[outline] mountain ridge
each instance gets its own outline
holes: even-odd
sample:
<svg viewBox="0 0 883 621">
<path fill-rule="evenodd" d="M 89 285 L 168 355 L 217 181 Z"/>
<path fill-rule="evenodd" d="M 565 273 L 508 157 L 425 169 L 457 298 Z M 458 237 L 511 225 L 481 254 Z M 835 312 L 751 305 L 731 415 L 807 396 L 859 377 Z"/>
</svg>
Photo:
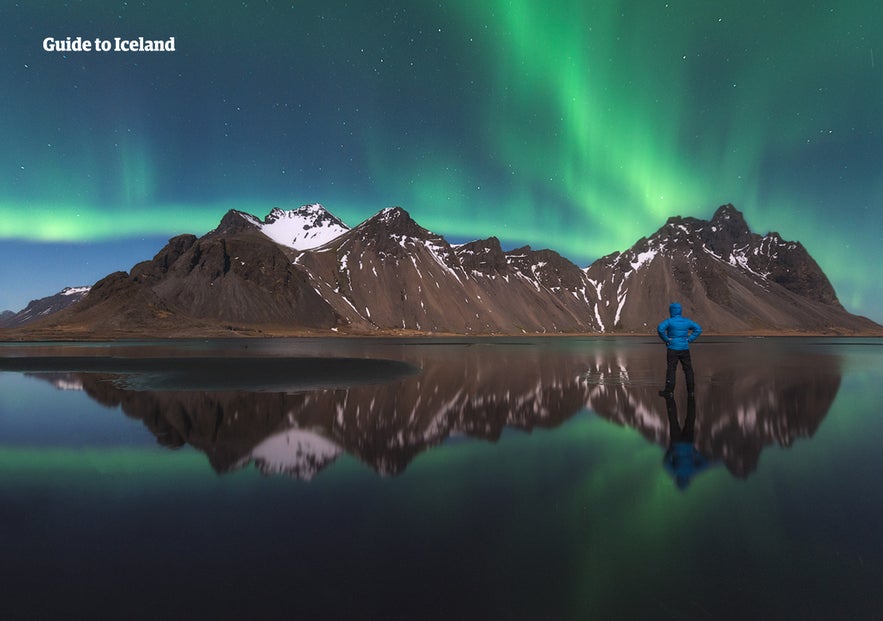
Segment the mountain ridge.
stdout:
<svg viewBox="0 0 883 621">
<path fill-rule="evenodd" d="M 775 231 L 762 236 L 752 232 L 741 213 L 730 204 L 719 207 L 710 220 L 672 215 L 660 229 L 623 252 L 613 252 L 583 269 L 551 249 L 534 250 L 528 246 L 505 251 L 496 237 L 455 245 L 421 226 L 401 207 L 386 208 L 351 229 L 318 203 L 287 211 L 275 208 L 263 220 L 241 211 L 229 210 L 216 228 L 200 238 L 187 234 L 174 237 L 154 258 L 100 280 L 79 303 L 21 328 L 25 339 L 52 332 L 77 336 L 224 334 L 416 334 L 508 335 L 521 334 L 651 334 L 673 298 L 710 333 L 882 334 L 883 326 L 845 311 L 823 271 L 799 242 L 787 242 Z M 282 221 L 286 227 L 267 230 Z"/>
<path fill-rule="evenodd" d="M 80 286 L 76 287 L 67 287 L 52 295 L 30 301 L 26 307 L 18 312 L 10 311 L 3 311 L 0 315 L 0 328 L 13 328 L 23 326 L 64 309 L 85 297 L 91 287 L 87 286 Z"/>
</svg>

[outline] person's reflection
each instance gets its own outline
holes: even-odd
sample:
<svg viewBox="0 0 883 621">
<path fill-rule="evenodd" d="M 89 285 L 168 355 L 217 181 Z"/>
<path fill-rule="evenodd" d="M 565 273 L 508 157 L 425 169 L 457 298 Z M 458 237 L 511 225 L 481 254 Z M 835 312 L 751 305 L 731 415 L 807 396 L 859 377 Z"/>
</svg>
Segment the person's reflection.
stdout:
<svg viewBox="0 0 883 621">
<path fill-rule="evenodd" d="M 694 476 L 709 466 L 708 460 L 697 450 L 694 444 L 694 432 L 696 412 L 695 399 L 692 395 L 688 397 L 686 418 L 682 428 L 679 423 L 677 408 L 674 397 L 669 395 L 665 398 L 669 425 L 670 437 L 669 446 L 665 454 L 663 464 L 667 472 L 672 475 L 678 488 L 682 490 L 686 489 Z"/>
</svg>

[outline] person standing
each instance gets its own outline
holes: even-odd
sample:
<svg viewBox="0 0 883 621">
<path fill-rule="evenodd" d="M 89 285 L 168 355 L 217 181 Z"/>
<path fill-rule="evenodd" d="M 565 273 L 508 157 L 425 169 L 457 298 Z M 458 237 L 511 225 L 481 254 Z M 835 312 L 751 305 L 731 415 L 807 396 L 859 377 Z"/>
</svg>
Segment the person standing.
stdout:
<svg viewBox="0 0 883 621">
<path fill-rule="evenodd" d="M 671 397 L 674 390 L 677 365 L 680 361 L 684 374 L 688 395 L 693 395 L 695 387 L 694 376 L 690 354 L 689 346 L 702 332 L 701 325 L 688 318 L 682 316 L 682 308 L 679 303 L 675 302 L 669 306 L 670 316 L 659 324 L 657 330 L 659 336 L 667 346 L 667 364 L 665 386 L 659 393 L 663 397 Z"/>
</svg>

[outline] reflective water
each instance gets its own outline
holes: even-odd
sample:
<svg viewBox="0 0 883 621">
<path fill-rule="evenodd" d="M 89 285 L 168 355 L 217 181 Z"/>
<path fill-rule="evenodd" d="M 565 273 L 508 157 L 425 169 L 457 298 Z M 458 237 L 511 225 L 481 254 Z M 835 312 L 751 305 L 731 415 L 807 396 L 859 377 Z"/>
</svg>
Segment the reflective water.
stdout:
<svg viewBox="0 0 883 621">
<path fill-rule="evenodd" d="M 3 619 L 43 617 L 393 619 L 742 619 L 880 618 L 883 612 L 878 580 L 883 573 L 880 398 L 883 394 L 883 341 L 870 339 L 703 339 L 692 351 L 697 378 L 696 400 L 688 401 L 681 376 L 672 401 L 657 396 L 664 371 L 664 349 L 652 339 L 322 340 L 200 341 L 75 345 L 0 345 L 0 540 Z"/>
</svg>

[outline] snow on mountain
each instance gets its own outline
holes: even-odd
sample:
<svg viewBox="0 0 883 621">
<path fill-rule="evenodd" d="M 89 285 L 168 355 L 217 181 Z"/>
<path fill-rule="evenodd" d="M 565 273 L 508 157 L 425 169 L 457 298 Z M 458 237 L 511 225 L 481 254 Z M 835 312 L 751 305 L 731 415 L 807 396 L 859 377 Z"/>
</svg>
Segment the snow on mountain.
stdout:
<svg viewBox="0 0 883 621">
<path fill-rule="evenodd" d="M 67 287 L 62 290 L 58 295 L 69 296 L 80 296 L 84 295 L 89 292 L 92 286 L 81 286 L 79 287 Z"/>
<path fill-rule="evenodd" d="M 534 251 L 527 247 L 513 251 L 511 258 L 500 249 L 499 241 L 494 238 L 453 247 L 441 236 L 423 228 L 403 209 L 395 207 L 383 210 L 316 252 L 303 254 L 296 263 L 309 273 L 313 286 L 341 317 L 340 325 L 359 330 L 385 329 L 459 333 L 515 333 L 582 332 L 597 328 L 583 310 L 585 285 L 579 268 L 550 250 Z"/>
<path fill-rule="evenodd" d="M 263 233 L 277 243 L 298 250 L 310 250 L 326 244 L 349 230 L 345 224 L 329 212 L 321 204 L 312 204 L 302 206 L 295 210 L 283 210 L 275 207 L 258 226 Z"/>
<path fill-rule="evenodd" d="M 231 209 L 215 230 L 201 238 L 186 234 L 173 239 L 155 258 L 97 282 L 86 300 L 56 321 L 82 323 L 90 329 L 120 329 L 161 333 L 169 329 L 186 330 L 186 324 L 237 326 L 247 330 L 274 328 L 360 333 L 383 331 L 456 334 L 651 333 L 674 299 L 709 331 L 727 333 L 785 330 L 828 333 L 878 331 L 881 327 L 844 311 L 828 279 L 799 242 L 786 242 L 775 232 L 762 237 L 750 231 L 741 213 L 731 205 L 721 206 L 710 221 L 674 215 L 652 236 L 640 238 L 630 249 L 605 256 L 583 270 L 551 249 L 534 250 L 527 246 L 504 252 L 495 237 L 452 247 L 443 237 L 423 228 L 399 207 L 385 209 L 351 229 L 319 205 L 306 205 L 290 212 L 275 208 L 264 220 Z"/>
<path fill-rule="evenodd" d="M 53 295 L 31 301 L 27 307 L 16 313 L 7 312 L 0 316 L 0 328 L 22 326 L 45 317 L 68 307 L 80 301 L 90 290 L 91 286 L 81 286 L 79 287 L 67 287 Z"/>
<path fill-rule="evenodd" d="M 655 321 L 647 309 L 663 313 L 671 300 L 681 301 L 686 314 L 698 319 L 710 331 L 739 332 L 762 329 L 826 331 L 838 327 L 861 330 L 861 325 L 872 326 L 865 320 L 849 316 L 841 306 L 828 279 L 799 242 L 784 241 L 775 231 L 762 236 L 751 231 L 740 212 L 731 205 L 722 205 L 710 221 L 689 217 L 673 216 L 652 235 L 638 240 L 630 249 L 603 257 L 587 268 L 584 272 L 597 289 L 602 305 L 598 319 L 607 331 L 652 331 Z"/>
</svg>

